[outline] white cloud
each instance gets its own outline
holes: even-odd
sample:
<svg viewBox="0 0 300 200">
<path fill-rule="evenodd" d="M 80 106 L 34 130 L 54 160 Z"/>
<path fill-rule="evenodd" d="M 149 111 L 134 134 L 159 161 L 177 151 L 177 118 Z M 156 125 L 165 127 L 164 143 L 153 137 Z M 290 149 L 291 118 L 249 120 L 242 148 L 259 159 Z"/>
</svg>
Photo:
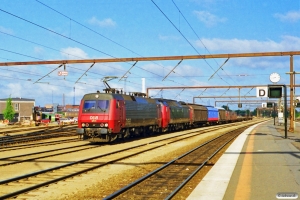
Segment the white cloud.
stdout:
<svg viewBox="0 0 300 200">
<path fill-rule="evenodd" d="M 177 75 L 182 76 L 193 76 L 198 75 L 198 76 L 202 74 L 203 74 L 203 73 L 200 68 L 194 67 L 190 65 L 180 64 L 182 65 L 180 65 L 176 68 L 175 69 L 175 75 L 177 72 Z"/>
<path fill-rule="evenodd" d="M 204 23 L 205 25 L 210 27 L 216 25 L 218 23 L 222 23 L 228 20 L 225 18 L 221 18 L 215 15 L 214 15 L 207 11 L 194 11 L 194 13 L 200 21 Z"/>
<path fill-rule="evenodd" d="M 218 53 L 237 53 L 260 52 L 276 52 L 295 51 L 299 51 L 300 41 L 300 37 L 288 36 L 287 34 L 286 36 L 282 36 L 280 41 L 266 40 L 262 41 L 258 40 L 244 40 L 235 38 L 233 39 L 229 39 L 214 38 L 212 39 L 206 38 L 200 39 L 205 45 L 208 50 L 213 54 Z M 282 57 L 259 57 L 255 58 L 239 58 L 231 59 L 225 66 L 238 66 L 241 68 L 245 68 L 245 67 L 265 69 L 272 67 L 273 68 L 286 68 L 286 66 L 289 66 L 289 61 Z M 204 49 L 203 44 L 199 41 L 196 42 L 198 47 Z"/>
<path fill-rule="evenodd" d="M 0 26 L 0 31 L 8 34 L 13 34 L 13 30 L 6 28 L 2 26 Z"/>
<path fill-rule="evenodd" d="M 186 64 L 181 63 L 179 66 L 177 66 L 173 71 L 175 72 L 171 72 L 171 70 L 175 67 L 173 66 L 167 65 L 149 64 L 143 65 L 142 68 L 148 71 L 153 73 L 153 77 L 158 78 L 158 79 L 159 80 L 163 80 L 167 75 L 167 77 L 164 82 L 173 81 L 177 81 L 178 78 L 189 77 L 199 76 L 203 75 L 203 74 L 202 70 L 198 67 L 196 67 Z M 188 78 L 190 81 L 195 82 L 197 81 L 192 78 Z M 160 77 L 159 78 L 154 74 L 158 74 L 162 76 Z M 162 84 L 160 83 L 158 82 L 158 84 Z"/>
<path fill-rule="evenodd" d="M 34 47 L 34 51 L 36 54 L 40 54 L 43 53 L 44 49 L 40 47 Z"/>
<path fill-rule="evenodd" d="M 300 11 L 290 11 L 285 14 L 282 14 L 278 13 L 274 14 L 274 17 L 280 19 L 280 21 L 287 22 L 296 22 L 300 20 Z"/>
<path fill-rule="evenodd" d="M 261 41 L 257 40 L 244 40 L 235 38 L 233 39 L 227 39 L 215 38 L 211 39 L 205 38 L 201 39 L 201 41 L 196 41 L 196 45 L 200 48 L 204 48 L 205 47 L 202 45 L 202 41 L 209 51 L 234 52 L 257 52 L 268 51 L 266 52 L 275 51 L 289 51 L 298 50 L 300 45 L 300 39 L 299 37 L 289 36 L 283 36 L 281 41 L 277 42 L 270 40 Z"/>
<path fill-rule="evenodd" d="M 82 49 L 75 47 L 69 47 L 61 49 L 61 54 L 64 58 L 69 59 L 87 59 L 89 58 L 87 53 L 85 53 Z"/>
<path fill-rule="evenodd" d="M 93 17 L 89 20 L 88 21 L 89 23 L 93 25 L 96 25 L 102 27 L 114 27 L 116 26 L 116 22 L 111 19 L 112 18 L 108 18 L 101 20 L 99 20 L 95 17 Z"/>
</svg>

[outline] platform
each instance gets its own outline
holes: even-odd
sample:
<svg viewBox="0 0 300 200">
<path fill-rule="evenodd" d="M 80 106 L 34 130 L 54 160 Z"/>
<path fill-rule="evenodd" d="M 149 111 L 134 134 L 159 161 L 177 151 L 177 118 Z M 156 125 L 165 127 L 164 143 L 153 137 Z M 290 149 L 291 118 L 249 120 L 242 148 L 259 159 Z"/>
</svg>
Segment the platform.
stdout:
<svg viewBox="0 0 300 200">
<path fill-rule="evenodd" d="M 223 199 L 227 200 L 238 199 L 254 199 L 252 200 L 262 199 L 266 200 L 271 199 L 300 199 L 300 151 L 293 144 L 300 147 L 300 131 L 293 133 L 288 132 L 288 139 L 284 138 L 283 126 L 274 125 L 273 119 L 250 127 L 237 138 L 194 190 L 187 199 L 190 200 L 208 199 L 213 200 Z M 296 130 L 300 129 L 300 124 L 296 123 Z"/>
</svg>

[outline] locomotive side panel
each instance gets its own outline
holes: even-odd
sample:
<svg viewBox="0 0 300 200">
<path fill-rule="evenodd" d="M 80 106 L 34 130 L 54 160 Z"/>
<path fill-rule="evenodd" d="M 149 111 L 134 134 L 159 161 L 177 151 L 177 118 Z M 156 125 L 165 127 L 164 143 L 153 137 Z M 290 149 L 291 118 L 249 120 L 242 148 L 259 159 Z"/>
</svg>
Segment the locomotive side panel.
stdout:
<svg viewBox="0 0 300 200">
<path fill-rule="evenodd" d="M 161 123 L 160 127 L 162 131 L 162 132 L 166 132 L 168 129 L 168 128 L 170 121 L 170 109 L 167 103 L 165 102 L 161 102 L 160 100 L 160 103 Z"/>
<path fill-rule="evenodd" d="M 172 100 L 166 100 L 166 102 L 169 106 L 170 110 L 170 124 L 185 123 L 189 123 L 190 121 L 190 116 L 189 107 L 186 105 L 180 105 L 180 103 L 176 101 Z"/>
<path fill-rule="evenodd" d="M 230 114 L 230 121 L 232 121 L 232 122 L 237 120 L 237 113 L 233 111 L 231 111 Z"/>
<path fill-rule="evenodd" d="M 231 111 L 226 110 L 225 113 L 225 117 L 226 121 L 228 121 L 229 122 L 231 118 L 231 114 L 230 116 Z"/>
<path fill-rule="evenodd" d="M 208 123 L 210 124 L 214 124 L 218 122 L 219 118 L 219 114 L 218 109 L 211 106 L 206 106 L 208 110 Z"/>
<path fill-rule="evenodd" d="M 126 123 L 125 127 L 137 127 L 142 126 L 157 125 L 158 123 L 157 118 L 158 120 L 158 111 L 157 113 L 158 103 L 155 101 L 147 101 L 147 99 L 141 97 L 137 97 L 131 96 L 131 99 L 129 99 L 125 100 L 126 119 Z"/>
<path fill-rule="evenodd" d="M 227 121 L 226 116 L 226 112 L 224 108 L 216 108 L 218 109 L 219 117 L 219 123 L 226 123 Z"/>
<path fill-rule="evenodd" d="M 191 104 L 189 105 L 193 108 L 194 112 L 194 118 L 193 120 L 195 124 L 205 124 L 208 120 L 208 111 L 206 107 L 201 105 Z"/>
</svg>

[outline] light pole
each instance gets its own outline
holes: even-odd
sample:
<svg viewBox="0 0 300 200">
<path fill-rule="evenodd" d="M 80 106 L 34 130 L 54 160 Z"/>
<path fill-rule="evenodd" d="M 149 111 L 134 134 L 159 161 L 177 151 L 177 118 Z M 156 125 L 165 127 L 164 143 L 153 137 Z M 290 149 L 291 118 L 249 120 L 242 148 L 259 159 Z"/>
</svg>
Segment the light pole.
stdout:
<svg viewBox="0 0 300 200">
<path fill-rule="evenodd" d="M 74 88 L 74 92 L 73 105 L 75 105 L 75 85 Z"/>
<path fill-rule="evenodd" d="M 290 132 L 294 132 L 295 128 L 295 98 L 296 100 L 295 93 L 296 95 L 295 90 L 295 74 L 300 74 L 300 72 L 290 71 L 292 72 L 286 72 L 286 74 L 290 74 L 292 78 L 291 86 L 290 86 L 292 90 L 292 93 L 290 95 L 291 99 L 290 100 L 290 107 L 291 105 L 290 114 L 290 126 L 289 130 Z"/>
</svg>

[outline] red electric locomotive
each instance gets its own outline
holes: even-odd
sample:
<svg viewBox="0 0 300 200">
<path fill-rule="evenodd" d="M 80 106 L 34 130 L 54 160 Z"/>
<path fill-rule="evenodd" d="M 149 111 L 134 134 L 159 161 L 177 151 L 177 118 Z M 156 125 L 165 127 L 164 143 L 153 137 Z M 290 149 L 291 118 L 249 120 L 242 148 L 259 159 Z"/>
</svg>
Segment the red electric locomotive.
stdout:
<svg viewBox="0 0 300 200">
<path fill-rule="evenodd" d="M 164 130 L 173 131 L 181 129 L 185 129 L 190 127 L 192 122 L 190 116 L 190 107 L 188 106 L 183 102 L 179 102 L 174 100 L 164 99 L 157 99 L 163 106 L 164 104 L 165 111 L 163 108 L 162 112 L 162 116 L 166 116 L 163 119 Z"/>
<path fill-rule="evenodd" d="M 81 101 L 78 118 L 78 126 L 77 133 L 82 134 L 84 139 L 86 139 L 92 142 L 109 142 L 113 141 L 119 137 L 124 138 L 134 135 L 142 135 L 153 132 L 158 132 L 162 130 L 162 120 L 161 105 L 156 99 L 144 98 L 145 94 L 139 93 L 134 93 L 130 95 L 115 93 L 98 93 L 85 94 Z"/>
<path fill-rule="evenodd" d="M 169 128 L 170 120 L 171 120 L 170 117 L 170 108 L 168 104 L 164 101 L 161 99 L 157 99 L 160 104 L 160 109 L 161 115 L 159 117 L 161 118 L 160 122 L 160 126 L 161 132 L 167 132 Z"/>
</svg>

